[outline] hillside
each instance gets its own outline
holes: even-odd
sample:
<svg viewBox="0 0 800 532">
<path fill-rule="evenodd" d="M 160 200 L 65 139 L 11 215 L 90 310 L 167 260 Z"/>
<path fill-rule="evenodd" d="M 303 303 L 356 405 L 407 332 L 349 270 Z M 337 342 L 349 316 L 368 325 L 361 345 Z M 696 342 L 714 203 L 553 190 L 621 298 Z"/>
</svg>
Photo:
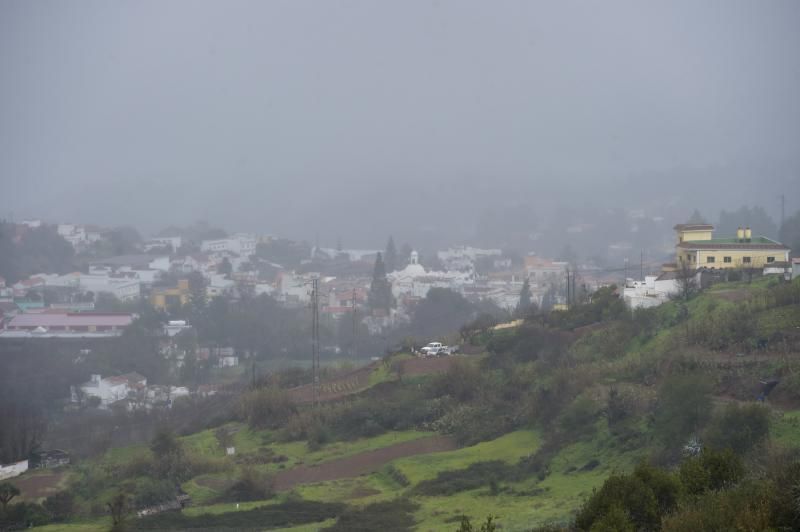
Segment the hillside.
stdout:
<svg viewBox="0 0 800 532">
<path fill-rule="evenodd" d="M 126 520 L 127 529 L 208 529 L 353 530 L 456 530 L 463 515 L 475 522 L 495 514 L 503 530 L 525 530 L 548 523 L 569 523 L 584 502 L 614 472 L 628 472 L 644 460 L 670 469 L 682 461 L 686 444 L 694 439 L 711 448 L 733 447 L 753 472 L 780 449 L 800 446 L 800 281 L 785 285 L 770 278 L 753 282 L 719 284 L 692 299 L 630 314 L 610 290 L 597 292 L 589 303 L 565 312 L 531 316 L 516 327 L 471 330 L 470 342 L 483 348 L 483 354 L 421 362 L 405 354 L 325 384 L 327 402 L 316 410 L 307 403 L 304 391 L 267 388 L 251 391 L 236 400 L 224 425 L 150 445 L 115 449 L 103 456 L 69 468 L 58 484 L 75 494 L 75 516 L 65 523 L 48 525 L 41 530 L 106 530 L 112 520 L 104 515 L 106 502 L 122 491 L 134 507 L 174 497 L 176 482 L 193 503 L 182 511 Z M 780 381 L 762 408 L 755 401 L 765 380 Z M 23 490 L 28 501 L 48 494 Z M 235 447 L 235 454 L 227 457 L 223 447 Z"/>
</svg>

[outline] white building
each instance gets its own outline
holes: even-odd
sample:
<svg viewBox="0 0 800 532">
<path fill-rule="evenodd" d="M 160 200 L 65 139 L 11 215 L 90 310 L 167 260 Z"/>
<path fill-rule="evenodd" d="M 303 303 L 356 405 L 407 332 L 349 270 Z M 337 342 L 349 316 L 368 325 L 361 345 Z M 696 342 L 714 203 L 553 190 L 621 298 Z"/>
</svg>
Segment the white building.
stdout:
<svg viewBox="0 0 800 532">
<path fill-rule="evenodd" d="M 455 270 L 464 271 L 474 269 L 474 262 L 480 258 L 489 257 L 500 257 L 503 252 L 499 249 L 484 249 L 467 246 L 460 246 L 458 247 L 452 247 L 446 250 L 437 252 L 438 257 L 448 270 Z"/>
<path fill-rule="evenodd" d="M 100 406 L 106 408 L 115 402 L 144 394 L 147 385 L 147 381 L 145 377 L 137 373 L 130 373 L 123 375 L 103 378 L 98 374 L 91 375 L 90 381 L 80 386 L 81 390 L 86 397 L 96 397 L 100 399 Z"/>
<path fill-rule="evenodd" d="M 404 269 L 389 273 L 387 277 L 392 285 L 392 292 L 394 297 L 409 296 L 424 298 L 430 289 L 435 287 L 442 288 L 447 288 L 461 292 L 464 285 L 474 282 L 471 276 L 468 272 L 450 271 L 443 272 L 433 271 L 428 272 L 420 263 L 417 251 L 412 251 L 408 265 Z"/>
<path fill-rule="evenodd" d="M 182 237 L 178 236 L 174 236 L 172 237 L 154 237 L 147 240 L 143 245 L 144 251 L 148 252 L 152 249 L 161 248 L 165 247 L 170 248 L 172 253 L 175 253 L 182 245 Z"/>
<path fill-rule="evenodd" d="M 225 251 L 235 253 L 238 255 L 248 258 L 255 252 L 257 240 L 254 235 L 240 233 L 224 239 L 208 240 L 201 241 L 201 251 L 208 253 L 224 252 Z"/>
<path fill-rule="evenodd" d="M 49 286 L 71 288 L 81 292 L 104 293 L 112 294 L 118 299 L 122 301 L 132 300 L 140 297 L 141 291 L 141 281 L 134 276 L 111 276 L 106 273 L 99 273 L 97 269 L 92 271 L 96 272 L 87 274 L 76 272 L 59 276 L 47 276 L 44 285 Z"/>
<path fill-rule="evenodd" d="M 209 282 L 206 288 L 206 295 L 211 298 L 223 295 L 233 290 L 235 286 L 235 282 L 222 274 L 213 274 L 208 277 Z"/>
<path fill-rule="evenodd" d="M 680 288 L 675 272 L 665 272 L 658 276 L 645 276 L 645 281 L 636 281 L 632 279 L 627 279 L 623 291 L 623 300 L 631 309 L 642 308 L 648 308 L 658 306 L 667 301 L 679 292 Z M 698 287 L 700 284 L 700 274 L 698 273 L 695 280 Z"/>
</svg>

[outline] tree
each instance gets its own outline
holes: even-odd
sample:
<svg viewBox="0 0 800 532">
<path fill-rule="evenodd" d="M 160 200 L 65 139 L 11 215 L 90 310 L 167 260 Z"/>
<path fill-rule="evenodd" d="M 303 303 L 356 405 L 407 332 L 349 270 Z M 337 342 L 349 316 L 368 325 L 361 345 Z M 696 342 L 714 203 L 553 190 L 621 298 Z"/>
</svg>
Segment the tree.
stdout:
<svg viewBox="0 0 800 532">
<path fill-rule="evenodd" d="M 528 278 L 526 278 L 523 283 L 520 293 L 519 300 L 516 310 L 516 316 L 522 316 L 526 315 L 532 303 L 532 294 L 530 288 L 530 284 Z"/>
<path fill-rule="evenodd" d="M 778 228 L 776 223 L 769 215 L 763 207 L 759 206 L 752 207 L 742 206 L 738 210 L 730 212 L 723 210 L 720 214 L 719 221 L 716 227 L 716 233 L 722 237 L 733 237 L 739 227 L 750 227 L 754 236 L 761 235 L 771 238 L 778 238 Z"/>
<path fill-rule="evenodd" d="M 415 308 L 410 325 L 412 335 L 417 337 L 428 338 L 457 331 L 464 324 L 474 319 L 475 307 L 459 293 L 447 288 L 434 287 L 429 290 L 426 296 Z"/>
<path fill-rule="evenodd" d="M 373 277 L 368 296 L 368 305 L 373 310 L 383 310 L 388 312 L 393 305 L 393 298 L 391 290 L 391 286 L 386 275 L 385 265 L 382 258 L 382 254 L 378 253 L 376 259 L 373 272 Z"/>
<path fill-rule="evenodd" d="M 63 521 L 73 516 L 75 499 L 72 493 L 66 491 L 62 491 L 46 498 L 42 505 L 50 514 L 54 521 Z"/>
<path fill-rule="evenodd" d="M 689 224 L 707 224 L 705 217 L 700 213 L 698 209 L 695 209 L 687 222 Z"/>
<path fill-rule="evenodd" d="M 123 528 L 124 520 L 129 510 L 129 502 L 128 498 L 125 494 L 120 492 L 110 501 L 106 503 L 110 513 L 111 513 L 113 525 L 112 530 L 122 530 Z"/>
<path fill-rule="evenodd" d="M 710 397 L 710 385 L 708 379 L 701 375 L 675 375 L 668 377 L 658 392 L 658 406 L 656 410 L 654 422 L 654 433 L 666 447 L 673 447 L 683 442 L 688 436 L 698 433 L 710 416 L 712 405 Z"/>
<path fill-rule="evenodd" d="M 687 301 L 693 297 L 698 291 L 698 287 L 696 278 L 697 274 L 697 270 L 692 267 L 686 260 L 678 262 L 675 278 L 678 290 L 676 297 L 684 301 Z"/>
<path fill-rule="evenodd" d="M 392 236 L 390 236 L 387 244 L 385 252 L 384 257 L 385 268 L 387 272 L 392 272 L 398 270 L 398 259 L 397 252 L 394 241 Z"/>
<path fill-rule="evenodd" d="M 217 271 L 220 274 L 225 275 L 229 275 L 232 273 L 233 269 L 232 265 L 228 257 L 224 257 L 222 261 L 218 264 Z"/>
<path fill-rule="evenodd" d="M 779 240 L 783 243 L 791 248 L 792 256 L 795 257 L 800 257 L 800 211 L 797 211 L 795 214 L 786 219 L 781 227 L 779 235 Z"/>
<path fill-rule="evenodd" d="M 14 485 L 8 482 L 0 483 L 0 504 L 2 504 L 4 515 L 6 512 L 7 506 L 12 499 L 20 495 L 20 490 Z"/>
</svg>

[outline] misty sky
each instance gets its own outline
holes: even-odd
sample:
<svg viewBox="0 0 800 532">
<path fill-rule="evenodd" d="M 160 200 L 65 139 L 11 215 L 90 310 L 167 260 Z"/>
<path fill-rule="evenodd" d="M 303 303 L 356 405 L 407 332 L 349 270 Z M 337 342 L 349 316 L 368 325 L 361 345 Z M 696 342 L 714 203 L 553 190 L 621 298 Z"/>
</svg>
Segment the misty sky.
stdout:
<svg viewBox="0 0 800 532">
<path fill-rule="evenodd" d="M 668 196 L 707 202 L 710 214 L 731 202 L 760 201 L 773 208 L 777 194 L 787 192 L 787 207 L 800 208 L 792 193 L 800 194 L 800 1 L 575 2 L 366 1 L 0 1 L 0 217 L 137 225 L 144 232 L 203 219 L 232 230 L 252 230 L 309 239 L 319 231 L 330 246 L 340 234 L 347 244 L 365 244 L 389 234 L 414 235 L 427 230 L 463 238 L 473 229 L 480 210 L 523 202 L 542 209 L 564 201 L 599 201 L 610 206 L 659 205 Z M 699 199 L 670 181 L 707 184 Z"/>
</svg>

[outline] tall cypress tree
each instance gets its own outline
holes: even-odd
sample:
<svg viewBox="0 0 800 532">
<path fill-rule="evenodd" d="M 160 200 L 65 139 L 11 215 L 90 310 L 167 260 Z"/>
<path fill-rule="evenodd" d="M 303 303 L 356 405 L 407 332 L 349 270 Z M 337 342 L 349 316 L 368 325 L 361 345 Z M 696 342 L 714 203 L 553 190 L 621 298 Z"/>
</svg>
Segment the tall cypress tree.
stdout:
<svg viewBox="0 0 800 532">
<path fill-rule="evenodd" d="M 520 293 L 518 305 L 516 311 L 517 315 L 520 316 L 524 315 L 530 307 L 532 302 L 532 293 L 531 295 L 529 280 L 526 278 L 522 286 Z"/>
<path fill-rule="evenodd" d="M 399 265 L 398 260 L 397 252 L 394 241 L 392 235 L 389 238 L 384 256 L 384 262 L 386 271 L 389 272 L 396 271 Z"/>
<path fill-rule="evenodd" d="M 388 312 L 393 305 L 391 286 L 386 275 L 385 265 L 381 253 L 378 253 L 376 259 L 373 273 L 373 277 L 368 298 L 368 304 L 372 310 L 382 309 Z"/>
</svg>

